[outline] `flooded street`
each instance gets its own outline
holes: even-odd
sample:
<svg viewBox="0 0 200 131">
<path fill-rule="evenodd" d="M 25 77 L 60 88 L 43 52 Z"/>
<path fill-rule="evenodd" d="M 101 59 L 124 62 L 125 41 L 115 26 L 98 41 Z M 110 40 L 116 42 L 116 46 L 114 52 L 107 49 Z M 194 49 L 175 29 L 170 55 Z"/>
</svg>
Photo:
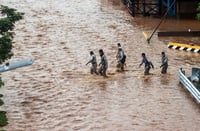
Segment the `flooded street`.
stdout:
<svg viewBox="0 0 200 131">
<path fill-rule="evenodd" d="M 2 73 L 2 78 L 6 85 L 0 90 L 4 95 L 3 99 L 5 103 L 1 108 L 7 112 L 9 123 L 5 128 L 8 131 L 84 131 L 135 131 L 163 130 L 192 131 L 199 130 L 200 118 L 200 109 L 188 92 L 179 84 L 178 77 L 178 69 L 182 67 L 189 77 L 192 67 L 200 67 L 200 55 L 196 53 L 167 49 L 167 42 L 171 41 L 176 42 L 189 42 L 198 44 L 200 37 L 192 38 L 158 38 L 156 33 L 148 45 L 142 33 L 144 30 L 150 35 L 160 19 L 156 19 L 140 17 L 131 17 L 120 0 L 23 0 L 2 0 L 1 4 L 14 8 L 21 12 L 25 13 L 24 19 L 19 21 L 16 25 L 15 30 L 16 35 L 14 40 L 13 49 L 14 55 L 11 60 L 18 60 L 30 57 L 34 59 L 34 65 Z M 92 49 L 96 53 L 98 64 L 101 60 L 97 51 L 102 48 L 107 56 L 109 65 L 108 70 L 108 78 L 90 74 L 90 66 L 85 65 L 89 59 L 89 53 Z M 190 21 L 166 20 L 159 29 L 162 30 L 187 30 L 188 28 L 200 30 L 200 21 Z M 117 43 L 120 42 L 127 55 L 127 60 L 124 73 L 116 72 L 116 63 Z M 143 76 L 144 67 L 138 67 L 142 59 L 141 54 L 143 51 L 148 56 L 156 67 L 150 71 L 153 74 L 149 76 Z M 165 51 L 169 59 L 169 63 L 168 74 L 164 75 L 160 74 L 161 55 L 161 51 Z"/>
</svg>

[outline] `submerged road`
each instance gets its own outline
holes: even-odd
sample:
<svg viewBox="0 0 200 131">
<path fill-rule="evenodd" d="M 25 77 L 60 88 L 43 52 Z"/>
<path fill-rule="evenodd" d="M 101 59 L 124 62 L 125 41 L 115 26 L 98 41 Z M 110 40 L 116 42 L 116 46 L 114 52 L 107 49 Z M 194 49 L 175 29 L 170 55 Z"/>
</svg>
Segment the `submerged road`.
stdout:
<svg viewBox="0 0 200 131">
<path fill-rule="evenodd" d="M 120 0 L 53 0 L 3 0 L 0 4 L 15 8 L 19 11 L 25 13 L 24 19 L 17 23 L 15 29 L 16 36 L 13 45 L 14 56 L 11 60 L 17 60 L 31 56 L 34 60 L 34 65 L 2 73 L 2 78 L 6 85 L 0 90 L 4 95 L 3 99 L 5 103 L 1 108 L 8 112 L 9 125 L 4 128 L 9 131 L 72 131 L 76 130 L 85 131 L 126 131 L 143 130 L 147 131 L 152 130 L 174 130 L 181 131 L 185 130 L 192 131 L 199 130 L 200 118 L 200 108 L 187 91 L 179 84 L 178 77 L 178 69 L 182 67 L 186 71 L 186 75 L 190 75 L 192 67 L 200 67 L 200 59 L 199 54 L 168 49 L 166 43 L 172 40 L 178 42 L 188 42 L 198 43 L 199 38 L 191 38 L 190 41 L 186 38 L 159 38 L 155 35 L 151 40 L 149 45 L 142 34 L 142 30 L 150 34 L 160 19 L 137 17 L 131 17 Z M 109 63 L 108 74 L 108 78 L 104 78 L 100 76 L 90 75 L 89 70 L 89 66 L 84 66 L 89 58 L 89 51 L 93 50 L 96 53 L 98 62 L 100 61 L 98 50 L 102 48 L 105 52 Z M 199 23 L 195 21 L 188 21 L 166 20 L 159 29 L 163 30 L 195 28 L 200 27 Z M 116 55 L 118 42 L 121 43 L 127 55 L 127 65 L 124 73 L 116 72 Z M 150 71 L 152 74 L 148 76 L 143 76 L 143 67 L 137 68 L 142 59 L 141 54 L 143 52 L 149 57 L 156 68 Z M 161 51 L 165 51 L 169 59 L 169 67 L 167 75 L 160 75 Z"/>
</svg>

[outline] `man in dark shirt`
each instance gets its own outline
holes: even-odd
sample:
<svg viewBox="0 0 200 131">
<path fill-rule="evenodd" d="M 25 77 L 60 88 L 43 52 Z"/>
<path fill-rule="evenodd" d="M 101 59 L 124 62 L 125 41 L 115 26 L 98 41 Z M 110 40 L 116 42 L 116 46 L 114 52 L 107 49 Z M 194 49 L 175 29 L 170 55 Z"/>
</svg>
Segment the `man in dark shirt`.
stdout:
<svg viewBox="0 0 200 131">
<path fill-rule="evenodd" d="M 145 68 L 144 75 L 148 75 L 151 68 L 155 68 L 154 67 L 151 61 L 147 59 L 146 55 L 144 54 L 146 53 L 142 53 L 142 59 L 143 57 L 141 64 L 139 66 L 140 68 L 143 63 L 145 64 Z"/>
<path fill-rule="evenodd" d="M 168 59 L 166 55 L 165 56 L 165 52 L 161 52 L 162 58 L 161 59 L 162 63 L 160 67 L 161 68 L 162 68 L 161 72 L 162 74 L 166 74 L 167 73 L 168 63 Z"/>
</svg>

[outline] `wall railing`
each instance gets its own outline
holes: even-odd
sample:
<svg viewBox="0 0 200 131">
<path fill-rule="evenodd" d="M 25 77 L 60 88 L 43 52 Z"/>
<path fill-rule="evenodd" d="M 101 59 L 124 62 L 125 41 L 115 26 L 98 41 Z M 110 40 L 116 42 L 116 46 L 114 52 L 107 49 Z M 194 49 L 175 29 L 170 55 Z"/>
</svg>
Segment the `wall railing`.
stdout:
<svg viewBox="0 0 200 131">
<path fill-rule="evenodd" d="M 200 93 L 190 80 L 185 76 L 185 72 L 181 69 L 180 68 L 178 74 L 180 83 L 183 84 L 183 85 L 192 95 L 196 100 L 199 104 L 200 102 Z"/>
</svg>

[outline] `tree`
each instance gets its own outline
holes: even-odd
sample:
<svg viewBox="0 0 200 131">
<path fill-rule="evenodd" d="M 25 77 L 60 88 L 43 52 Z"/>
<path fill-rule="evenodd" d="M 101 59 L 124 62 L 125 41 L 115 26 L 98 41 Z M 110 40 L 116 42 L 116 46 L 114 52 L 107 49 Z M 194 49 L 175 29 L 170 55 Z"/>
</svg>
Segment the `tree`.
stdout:
<svg viewBox="0 0 200 131">
<path fill-rule="evenodd" d="M 197 15 L 196 16 L 197 20 L 200 20 L 200 3 L 198 3 L 197 11 Z"/>
<path fill-rule="evenodd" d="M 16 21 L 18 21 L 23 18 L 24 13 L 18 12 L 17 13 L 16 9 L 10 8 L 7 6 L 0 5 L 0 12 L 2 16 L 2 18 L 0 20 L 0 64 L 3 64 L 6 60 L 10 59 L 13 55 L 12 50 L 12 42 L 14 37 L 14 33 L 13 31 L 15 24 Z M 0 111 L 0 127 L 8 124 L 7 120 L 6 113 L 5 111 Z M 0 89 L 4 84 L 2 80 L 0 75 Z M 0 101 L 0 106 L 4 104 L 4 103 L 1 98 Z M 0 93 L 0 98 L 3 97 L 2 93 L 1 95 Z"/>
</svg>

